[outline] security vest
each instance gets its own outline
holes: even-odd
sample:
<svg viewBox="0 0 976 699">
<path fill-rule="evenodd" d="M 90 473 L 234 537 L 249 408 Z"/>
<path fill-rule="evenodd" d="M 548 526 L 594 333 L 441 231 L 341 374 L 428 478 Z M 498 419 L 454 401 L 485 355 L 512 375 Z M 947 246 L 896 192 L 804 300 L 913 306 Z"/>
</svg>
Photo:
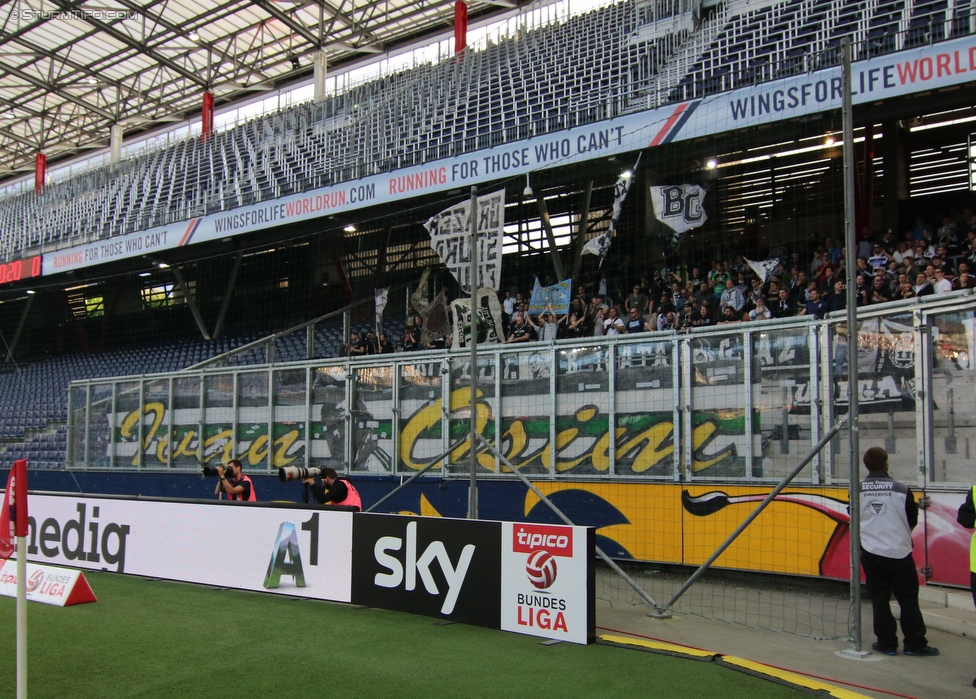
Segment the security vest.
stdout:
<svg viewBox="0 0 976 699">
<path fill-rule="evenodd" d="M 908 486 L 896 481 L 885 474 L 870 474 L 861 482 L 860 495 L 860 537 L 862 549 L 879 556 L 901 560 L 912 553 L 912 533 L 906 510 L 906 499 L 911 496 Z"/>
<path fill-rule="evenodd" d="M 971 572 L 976 573 L 976 532 L 975 530 L 972 539 L 971 537 L 970 554 L 970 568 Z M 973 501 L 976 502 L 976 486 L 973 486 L 972 493 Z"/>
<path fill-rule="evenodd" d="M 351 482 L 345 479 L 342 479 L 347 488 L 347 496 L 343 501 L 337 502 L 333 502 L 334 505 L 352 506 L 357 508 L 362 513 L 362 503 L 361 496 Z"/>
<path fill-rule="evenodd" d="M 242 474 L 241 481 L 246 481 L 250 486 L 248 501 L 256 501 L 256 495 L 253 483 L 249 477 Z M 228 499 L 235 500 L 242 500 L 241 494 L 231 494 Z"/>
</svg>

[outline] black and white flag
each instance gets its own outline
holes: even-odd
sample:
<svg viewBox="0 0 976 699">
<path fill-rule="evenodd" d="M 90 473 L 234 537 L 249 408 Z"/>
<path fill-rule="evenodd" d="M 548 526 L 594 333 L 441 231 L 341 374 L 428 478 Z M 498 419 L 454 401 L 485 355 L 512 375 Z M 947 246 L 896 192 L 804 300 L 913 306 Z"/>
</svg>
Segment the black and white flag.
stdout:
<svg viewBox="0 0 976 699">
<path fill-rule="evenodd" d="M 754 261 L 747 258 L 743 258 L 749 265 L 761 280 L 765 284 L 773 270 L 774 270 L 779 263 L 779 258 L 775 258 L 759 261 Z"/>
<path fill-rule="evenodd" d="M 650 194 L 655 215 L 658 220 L 671 231 L 668 241 L 674 250 L 687 231 L 703 225 L 708 219 L 703 203 L 706 192 L 704 188 L 698 185 L 685 184 L 668 186 L 650 186 Z"/>
<path fill-rule="evenodd" d="M 477 316 L 477 340 L 479 344 L 503 342 L 504 336 L 499 334 L 502 323 L 502 311 L 495 291 L 486 288 L 478 289 L 476 306 Z M 453 348 L 460 348 L 469 347 L 471 335 L 471 299 L 457 299 L 451 302 L 453 321 Z"/>
<path fill-rule="evenodd" d="M 621 212 L 623 204 L 627 196 L 642 154 L 640 153 L 634 167 L 621 174 L 614 186 L 614 198 L 609 226 L 607 231 L 589 241 L 584 245 L 582 253 L 598 255 L 600 259 L 600 267 L 609 250 Z"/>
<path fill-rule="evenodd" d="M 437 213 L 424 224 L 431 238 L 431 246 L 438 254 L 460 285 L 463 293 L 471 294 L 470 272 L 471 250 L 470 199 Z M 498 290 L 501 272 L 504 224 L 505 192 L 504 189 L 477 198 L 478 265 L 479 286 Z"/>
</svg>

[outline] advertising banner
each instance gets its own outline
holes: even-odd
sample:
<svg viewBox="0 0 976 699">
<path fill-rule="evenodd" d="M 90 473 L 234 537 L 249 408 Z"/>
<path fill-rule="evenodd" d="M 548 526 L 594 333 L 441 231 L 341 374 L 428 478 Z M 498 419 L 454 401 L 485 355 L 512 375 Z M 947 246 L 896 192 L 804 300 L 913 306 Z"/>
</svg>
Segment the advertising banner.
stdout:
<svg viewBox="0 0 976 699">
<path fill-rule="evenodd" d="M 28 560 L 83 568 L 343 602 L 350 602 L 352 531 L 352 512 L 230 503 L 189 503 L 32 494 L 27 548 Z"/>
<path fill-rule="evenodd" d="M 585 527 L 502 522 L 501 630 L 587 645 L 595 637 L 594 554 L 594 529 Z"/>
<path fill-rule="evenodd" d="M 840 109 L 842 105 L 841 68 L 837 66 L 633 113 L 456 156 L 191 219 L 46 253 L 42 256 L 44 276 L 118 260 L 155 254 L 166 250 L 356 210 L 483 183 L 684 140 Z M 855 62 L 853 66 L 853 101 L 856 106 L 965 83 L 976 73 L 976 37 L 967 36 Z"/>
<path fill-rule="evenodd" d="M 424 615 L 499 629 L 500 550 L 501 523 L 494 522 L 370 514 L 361 514 L 354 518 L 353 543 L 353 603 Z"/>
<path fill-rule="evenodd" d="M 98 601 L 81 571 L 27 563 L 26 600 L 62 607 Z M 0 566 L 0 595 L 16 598 L 17 590 L 16 559 L 9 559 Z"/>
</svg>

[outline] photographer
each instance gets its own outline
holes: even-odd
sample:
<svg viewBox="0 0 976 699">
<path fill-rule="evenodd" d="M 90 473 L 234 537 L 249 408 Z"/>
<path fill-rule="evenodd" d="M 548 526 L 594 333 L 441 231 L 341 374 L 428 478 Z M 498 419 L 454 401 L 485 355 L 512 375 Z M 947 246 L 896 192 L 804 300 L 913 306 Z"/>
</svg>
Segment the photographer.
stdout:
<svg viewBox="0 0 976 699">
<path fill-rule="evenodd" d="M 327 468 L 322 471 L 323 478 L 321 482 L 313 478 L 306 478 L 302 481 L 309 485 L 311 493 L 320 504 L 331 503 L 335 505 L 354 506 L 358 511 L 362 511 L 362 503 L 360 495 L 354 486 L 345 478 L 340 479 L 334 469 Z"/>
<path fill-rule="evenodd" d="M 226 468 L 219 466 L 215 469 L 219 478 L 215 494 L 225 493 L 228 500 L 251 501 L 256 501 L 256 495 L 251 479 L 242 473 L 242 464 L 238 459 L 229 460 Z"/>
</svg>

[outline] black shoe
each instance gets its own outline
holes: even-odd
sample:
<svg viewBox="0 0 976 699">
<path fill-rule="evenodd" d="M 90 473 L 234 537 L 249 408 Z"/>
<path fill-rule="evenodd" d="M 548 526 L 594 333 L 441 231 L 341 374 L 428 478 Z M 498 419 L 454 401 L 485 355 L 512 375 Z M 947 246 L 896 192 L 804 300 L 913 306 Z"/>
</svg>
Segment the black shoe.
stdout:
<svg viewBox="0 0 976 699">
<path fill-rule="evenodd" d="M 904 650 L 905 655 L 910 656 L 938 656 L 939 652 L 938 649 L 930 646 L 926 646 L 922 648 L 915 650 Z"/>
<path fill-rule="evenodd" d="M 897 656 L 897 648 L 881 646 L 878 642 L 874 642 L 871 647 L 873 651 L 886 655 L 891 656 Z"/>
<path fill-rule="evenodd" d="M 973 684 L 974 687 L 976 687 L 976 679 L 974 679 L 972 684 Z"/>
</svg>

